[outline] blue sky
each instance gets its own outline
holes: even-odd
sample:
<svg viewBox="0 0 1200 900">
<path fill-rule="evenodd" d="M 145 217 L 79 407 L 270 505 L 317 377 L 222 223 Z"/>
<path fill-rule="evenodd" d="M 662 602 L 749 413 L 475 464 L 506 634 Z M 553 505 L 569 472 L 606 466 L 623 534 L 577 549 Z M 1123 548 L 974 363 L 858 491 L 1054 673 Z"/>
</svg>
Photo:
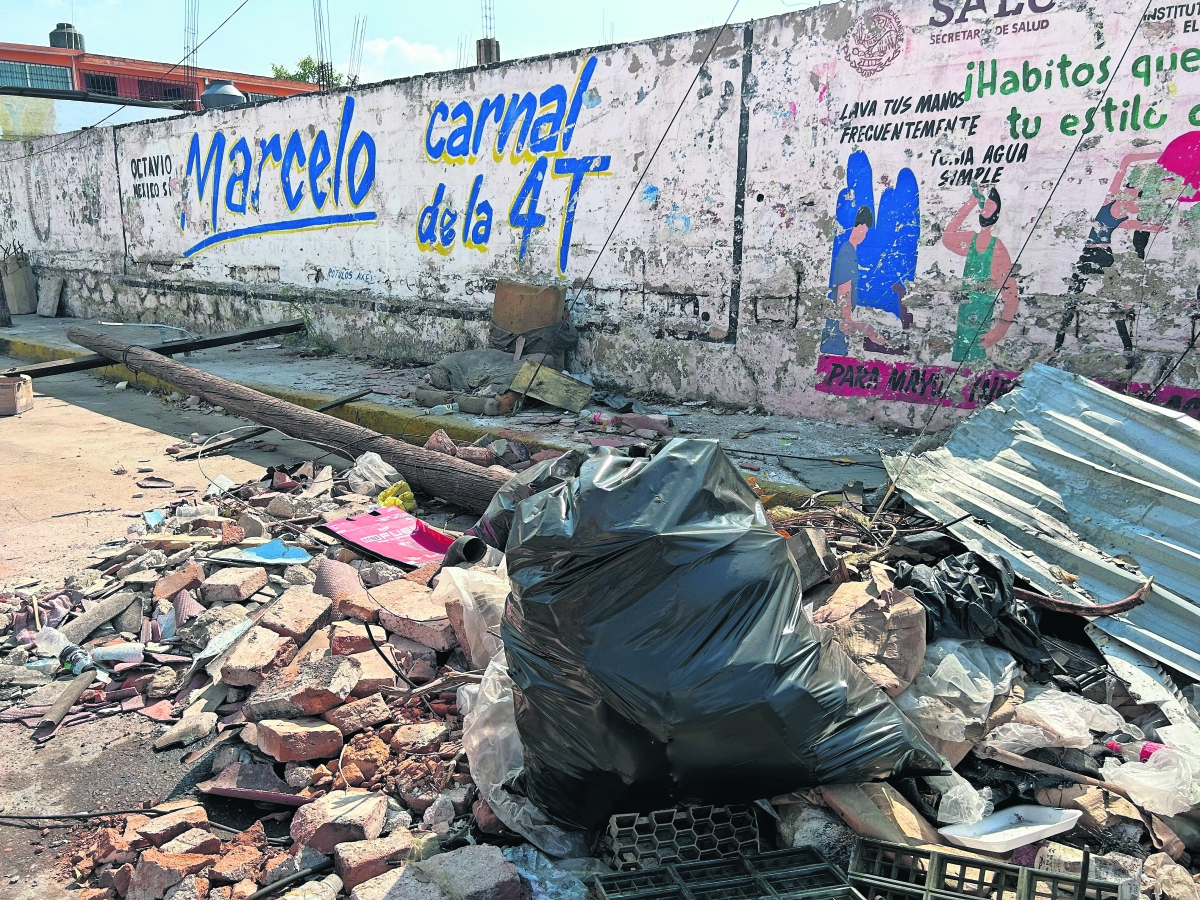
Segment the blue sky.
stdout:
<svg viewBox="0 0 1200 900">
<path fill-rule="evenodd" d="M 583 3 L 560 0 L 496 0 L 496 32 L 504 60 L 608 43 L 629 41 L 719 24 L 728 16 L 733 0 L 595 0 Z M 345 69 L 349 56 L 351 31 L 356 14 L 368 17 L 362 67 L 364 82 L 456 67 L 463 53 L 469 65 L 474 62 L 474 40 L 480 36 L 480 0 L 437 0 L 433 2 L 397 2 L 393 0 L 331 0 L 333 58 L 339 69 Z M 0 41 L 45 44 L 56 21 L 71 21 L 84 33 L 88 52 L 176 62 L 183 54 L 183 0 L 0 0 Z M 289 64 L 315 50 L 311 0 L 252 0 L 199 51 L 199 66 L 270 75 L 271 62 Z M 734 22 L 783 13 L 792 7 L 812 5 L 811 0 L 740 0 Z M 239 5 L 240 0 L 200 0 L 200 36 L 206 35 Z"/>
</svg>

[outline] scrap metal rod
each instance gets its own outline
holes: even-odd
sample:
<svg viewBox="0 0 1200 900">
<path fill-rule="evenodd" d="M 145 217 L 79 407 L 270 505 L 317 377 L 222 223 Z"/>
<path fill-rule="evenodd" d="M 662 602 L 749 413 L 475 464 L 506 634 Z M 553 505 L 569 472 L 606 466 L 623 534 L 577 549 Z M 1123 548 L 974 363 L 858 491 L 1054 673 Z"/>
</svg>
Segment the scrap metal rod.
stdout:
<svg viewBox="0 0 1200 900">
<path fill-rule="evenodd" d="M 304 320 L 298 319 L 271 325 L 261 326 L 205 337 L 186 340 L 171 341 L 147 345 L 147 349 L 159 352 L 167 356 L 181 353 L 214 348 L 250 340 L 270 337 L 302 331 L 306 328 Z M 76 358 L 55 360 L 24 366 L 12 367 L 0 372 L 0 376 L 15 376 L 25 374 L 34 378 L 111 366 L 114 360 L 101 354 L 95 354 Z"/>
<path fill-rule="evenodd" d="M 272 430 L 268 427 L 260 427 L 248 431 L 243 434 L 199 447 L 176 455 L 176 460 L 186 460 L 199 457 L 202 453 L 219 451 L 233 445 L 262 435 Z M 368 389 L 338 398 L 314 408 L 318 412 L 324 412 L 344 405 L 372 393 L 372 389 Z"/>
<path fill-rule="evenodd" d="M 398 470 L 413 488 L 451 502 L 473 513 L 482 513 L 509 476 L 443 454 L 410 445 L 370 430 L 271 396 L 172 360 L 157 353 L 109 335 L 72 327 L 67 334 L 69 339 L 137 372 L 144 372 L 234 413 L 275 429 L 290 437 L 336 447 L 356 447 L 360 452 L 373 451 Z"/>
</svg>

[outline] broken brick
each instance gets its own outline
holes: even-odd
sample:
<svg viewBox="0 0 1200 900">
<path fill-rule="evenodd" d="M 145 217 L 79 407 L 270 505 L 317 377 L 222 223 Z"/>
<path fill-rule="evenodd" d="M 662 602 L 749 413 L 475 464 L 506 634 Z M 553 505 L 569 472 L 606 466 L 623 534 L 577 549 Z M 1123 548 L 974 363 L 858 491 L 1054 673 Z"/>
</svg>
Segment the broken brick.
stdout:
<svg viewBox="0 0 1200 900">
<path fill-rule="evenodd" d="M 114 828 L 105 828 L 98 832 L 95 846 L 92 852 L 92 857 L 97 864 L 107 864 L 122 865 L 136 860 L 138 853 L 138 849 L 131 846 L 130 842 L 123 838 L 120 831 Z"/>
<path fill-rule="evenodd" d="M 205 602 L 210 605 L 215 602 L 238 603 L 246 600 L 268 583 L 268 576 L 265 568 L 259 567 L 250 568 L 231 566 L 220 569 L 203 582 L 201 589 Z"/>
<path fill-rule="evenodd" d="M 430 752 L 439 747 L 449 734 L 449 726 L 439 722 L 431 722 L 400 726 L 395 730 L 390 745 L 392 750 L 400 755 Z"/>
<path fill-rule="evenodd" d="M 480 798 L 473 803 L 472 811 L 480 831 L 489 834 L 497 834 L 503 831 L 505 827 L 484 798 Z"/>
<path fill-rule="evenodd" d="M 333 624 L 330 630 L 330 649 L 333 654 L 347 656 L 373 650 L 367 628 L 371 628 L 371 633 L 378 645 L 384 645 L 388 638 L 387 634 L 382 628 L 368 625 L 360 621 L 341 621 Z"/>
<path fill-rule="evenodd" d="M 126 900 L 158 900 L 163 897 L 167 890 L 189 875 L 198 873 L 212 865 L 217 859 L 216 855 L 194 854 L 171 854 L 152 848 L 145 851 L 134 870 Z"/>
<path fill-rule="evenodd" d="M 172 853 L 198 853 L 202 854 L 219 853 L 221 848 L 221 839 L 210 831 L 194 828 L 183 833 L 162 845 L 163 852 Z"/>
<path fill-rule="evenodd" d="M 432 599 L 432 591 L 402 579 L 378 586 L 373 592 L 380 606 L 380 622 L 391 632 L 437 650 L 450 650 L 456 646 L 455 636 L 442 601 Z"/>
<path fill-rule="evenodd" d="M 391 654 L 391 646 L 383 645 L 378 652 L 372 649 L 350 656 L 359 662 L 362 670 L 359 682 L 351 692 L 353 697 L 364 697 L 377 692 L 384 688 L 395 688 L 398 675 L 381 654 Z M 395 661 L 391 660 L 394 667 Z"/>
<path fill-rule="evenodd" d="M 257 849 L 251 846 L 235 846 L 226 850 L 221 857 L 209 870 L 209 876 L 212 881 L 231 883 L 256 878 L 264 861 L 263 854 Z"/>
<path fill-rule="evenodd" d="M 280 762 L 325 759 L 338 755 L 342 751 L 343 741 L 341 731 L 327 722 L 312 717 L 293 720 L 268 719 L 257 722 L 257 740 L 259 749 Z"/>
<path fill-rule="evenodd" d="M 209 894 L 210 880 L 194 874 L 187 876 L 180 882 L 165 893 L 165 900 L 207 900 Z"/>
<path fill-rule="evenodd" d="M 220 544 L 223 547 L 235 545 L 242 542 L 245 538 L 245 532 L 242 528 L 227 521 L 221 521 L 220 526 L 221 535 Z"/>
<path fill-rule="evenodd" d="M 388 744 L 378 737 L 372 735 L 356 737 L 349 748 L 348 746 L 340 757 L 343 765 L 355 765 L 366 779 L 371 779 L 379 769 L 387 763 L 390 757 L 390 750 Z"/>
<path fill-rule="evenodd" d="M 450 456 L 456 456 L 459 448 L 443 429 L 439 429 L 430 435 L 425 444 L 424 449 L 430 450 Z"/>
<path fill-rule="evenodd" d="M 428 586 L 433 577 L 442 569 L 442 563 L 439 561 L 430 563 L 404 575 L 404 579 L 422 586 Z"/>
<path fill-rule="evenodd" d="M 329 656 L 319 659 L 306 661 L 294 667 L 283 668 L 269 674 L 245 702 L 242 712 L 252 721 L 268 718 L 288 718 L 317 715 L 343 703 L 357 684 L 361 674 L 361 664 L 352 657 Z"/>
<path fill-rule="evenodd" d="M 167 842 L 189 830 L 210 828 L 205 807 L 198 805 L 193 805 L 152 819 L 138 829 L 138 834 L 155 847 L 160 847 Z"/>
<path fill-rule="evenodd" d="M 303 586 L 295 586 L 290 588 L 274 603 L 268 608 L 258 622 L 261 627 L 290 638 L 299 646 L 304 645 L 318 629 L 328 624 L 332 611 L 332 601 Z"/>
<path fill-rule="evenodd" d="M 380 835 L 386 817 L 387 801 L 381 793 L 335 791 L 299 808 L 293 818 L 290 830 L 291 838 L 299 844 L 311 847 L 321 854 L 331 855 L 338 844 L 348 841 L 374 840 Z"/>
<path fill-rule="evenodd" d="M 158 580 L 154 587 L 153 594 L 154 599 L 169 599 L 183 590 L 195 591 L 205 580 L 204 568 L 199 564 L 194 562 Z"/>
<path fill-rule="evenodd" d="M 387 837 L 370 840 L 340 843 L 335 849 L 335 870 L 347 891 L 368 880 L 389 871 L 395 863 L 406 860 L 414 846 L 413 836 L 407 829 L 399 828 Z"/>
<path fill-rule="evenodd" d="M 127 863 L 115 869 L 107 869 L 101 872 L 97 878 L 97 883 L 102 887 L 111 887 L 123 898 L 129 891 L 130 884 L 134 871 L 134 867 L 131 863 Z"/>
<path fill-rule="evenodd" d="M 478 447 L 471 445 L 459 447 L 457 451 L 457 457 L 462 460 L 485 468 L 497 463 L 498 459 L 492 450 L 487 447 Z"/>
<path fill-rule="evenodd" d="M 323 629 L 315 632 L 300 649 L 290 665 L 294 668 L 304 661 L 320 659 L 330 654 L 330 638 L 327 630 Z"/>
<path fill-rule="evenodd" d="M 221 679 L 227 684 L 237 686 L 259 686 L 270 671 L 287 665 L 296 656 L 297 644 L 290 638 L 257 625 L 250 629 L 234 647 L 221 666 Z"/>
<path fill-rule="evenodd" d="M 378 692 L 374 694 L 355 700 L 337 708 L 322 713 L 321 717 L 338 728 L 345 737 L 387 721 L 391 718 L 391 710 Z"/>
</svg>

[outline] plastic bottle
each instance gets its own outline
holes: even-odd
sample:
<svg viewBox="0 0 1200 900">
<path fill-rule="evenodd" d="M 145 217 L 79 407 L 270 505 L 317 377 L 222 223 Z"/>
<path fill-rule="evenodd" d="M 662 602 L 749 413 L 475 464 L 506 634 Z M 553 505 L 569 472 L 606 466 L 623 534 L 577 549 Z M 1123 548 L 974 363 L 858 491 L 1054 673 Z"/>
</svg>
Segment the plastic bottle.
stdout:
<svg viewBox="0 0 1200 900">
<path fill-rule="evenodd" d="M 35 640 L 38 649 L 58 657 L 61 665 L 75 675 L 96 669 L 88 652 L 81 647 L 72 643 L 57 629 L 47 626 L 37 633 Z"/>
<path fill-rule="evenodd" d="M 426 412 L 427 415 L 451 415 L 456 414 L 460 411 L 460 407 L 458 403 L 452 403 L 448 404 L 442 404 L 429 408 Z"/>
<path fill-rule="evenodd" d="M 615 422 L 615 416 L 611 414 L 602 412 L 596 412 L 591 415 L 591 421 L 596 424 L 604 425 L 608 425 Z"/>
<path fill-rule="evenodd" d="M 1106 743 L 1107 748 L 1114 753 L 1118 754 L 1128 762 L 1145 762 L 1158 750 L 1163 749 L 1166 745 L 1149 741 L 1128 743 L 1121 743 L 1115 740 L 1111 740 Z"/>
<path fill-rule="evenodd" d="M 282 900 L 336 900 L 338 893 L 342 890 L 343 882 L 337 875 L 330 875 L 320 881 L 309 882 L 292 889 L 283 896 Z"/>
</svg>

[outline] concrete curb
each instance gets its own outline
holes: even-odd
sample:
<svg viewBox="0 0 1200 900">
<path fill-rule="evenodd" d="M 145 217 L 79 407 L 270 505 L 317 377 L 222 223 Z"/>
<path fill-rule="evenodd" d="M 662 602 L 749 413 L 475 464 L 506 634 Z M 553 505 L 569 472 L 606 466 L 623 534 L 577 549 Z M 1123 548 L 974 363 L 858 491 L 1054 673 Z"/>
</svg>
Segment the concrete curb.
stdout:
<svg viewBox="0 0 1200 900">
<path fill-rule="evenodd" d="M 522 441 L 534 452 L 547 449 L 565 450 L 559 446 L 541 441 L 523 433 L 501 434 L 507 424 L 507 418 L 497 418 L 495 428 L 481 427 L 451 416 L 429 416 L 367 400 L 359 400 L 331 410 L 325 414 L 419 445 L 440 428 L 457 441 L 474 441 L 489 433 Z M 92 355 L 87 349 L 70 349 L 26 339 L 7 337 L 0 331 L 0 355 L 31 362 L 41 362 Z M 122 365 L 115 364 L 86 372 L 111 381 L 128 381 L 131 386 L 150 393 L 178 392 L 186 393 L 175 386 L 146 374 L 134 372 Z M 336 395 L 250 382 L 238 382 L 245 386 L 277 398 L 311 409 L 335 399 Z"/>
</svg>

